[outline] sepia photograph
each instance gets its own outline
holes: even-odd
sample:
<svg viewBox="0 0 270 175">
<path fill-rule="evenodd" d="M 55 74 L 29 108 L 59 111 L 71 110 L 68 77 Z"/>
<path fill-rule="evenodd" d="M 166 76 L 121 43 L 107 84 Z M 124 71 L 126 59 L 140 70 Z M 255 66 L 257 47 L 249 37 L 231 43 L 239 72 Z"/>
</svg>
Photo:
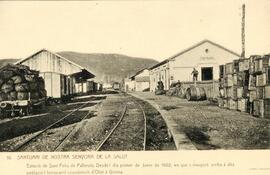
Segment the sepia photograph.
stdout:
<svg viewBox="0 0 270 175">
<path fill-rule="evenodd" d="M 125 1 L 24 1 L 0 2 L 0 152 L 119 151 L 215 150 L 239 150 L 270 149 L 270 22 L 270 1 L 226 1 L 208 1 Z"/>
</svg>

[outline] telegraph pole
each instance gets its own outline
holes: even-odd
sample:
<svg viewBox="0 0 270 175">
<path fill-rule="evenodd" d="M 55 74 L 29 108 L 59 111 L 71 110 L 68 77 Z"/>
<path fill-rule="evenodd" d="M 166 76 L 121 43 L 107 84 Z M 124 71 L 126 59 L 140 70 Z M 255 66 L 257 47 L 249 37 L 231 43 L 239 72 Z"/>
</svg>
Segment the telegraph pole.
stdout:
<svg viewBox="0 0 270 175">
<path fill-rule="evenodd" d="M 242 49 L 241 58 L 244 59 L 245 57 L 245 4 L 243 4 L 242 7 L 242 16 L 241 31 L 241 37 Z"/>
</svg>

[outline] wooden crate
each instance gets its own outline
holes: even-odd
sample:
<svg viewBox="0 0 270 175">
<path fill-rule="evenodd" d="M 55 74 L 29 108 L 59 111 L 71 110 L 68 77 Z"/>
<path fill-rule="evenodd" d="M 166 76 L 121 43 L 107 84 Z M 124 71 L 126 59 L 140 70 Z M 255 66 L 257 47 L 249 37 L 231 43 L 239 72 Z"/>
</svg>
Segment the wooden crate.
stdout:
<svg viewBox="0 0 270 175">
<path fill-rule="evenodd" d="M 237 101 L 230 98 L 228 100 L 228 109 L 233 110 L 237 110 Z"/>
<path fill-rule="evenodd" d="M 264 109 L 263 118 L 265 118 L 270 119 L 270 99 L 265 99 L 263 100 L 264 102 Z"/>
<path fill-rule="evenodd" d="M 243 71 L 239 73 L 241 77 L 243 86 L 248 86 L 249 84 L 249 78 L 250 76 L 249 71 Z"/>
<path fill-rule="evenodd" d="M 263 74 L 256 75 L 256 86 L 265 86 L 267 84 L 266 79 L 266 73 L 261 73 Z"/>
<path fill-rule="evenodd" d="M 220 65 L 219 68 L 219 78 L 224 78 L 225 70 L 225 66 L 224 65 Z"/>
<path fill-rule="evenodd" d="M 243 98 L 244 96 L 244 87 L 238 87 L 237 90 L 237 98 Z"/>
<path fill-rule="evenodd" d="M 256 90 L 256 95 L 257 99 L 264 99 L 264 87 L 257 87 Z"/>
<path fill-rule="evenodd" d="M 225 64 L 225 74 L 232 74 L 233 72 L 233 63 L 232 62 L 230 63 Z"/>
<path fill-rule="evenodd" d="M 249 59 L 241 59 L 239 63 L 239 72 L 248 71 L 249 69 Z"/>
<path fill-rule="evenodd" d="M 233 75 L 231 74 L 227 74 L 225 78 L 225 87 L 229 87 L 233 86 Z"/>
<path fill-rule="evenodd" d="M 257 99 L 257 95 L 256 90 L 253 90 L 249 91 L 249 101 L 252 102 L 256 99 Z"/>
<path fill-rule="evenodd" d="M 264 88 L 264 98 L 266 99 L 270 99 L 270 85 L 266 86 Z"/>
<path fill-rule="evenodd" d="M 269 67 L 265 68 L 266 76 L 266 84 L 269 85 L 270 83 L 270 65 Z"/>
<path fill-rule="evenodd" d="M 232 99 L 237 100 L 237 89 L 238 87 L 237 86 L 233 86 L 232 88 L 233 90 L 233 94 Z"/>
<path fill-rule="evenodd" d="M 251 57 L 250 55 L 249 62 L 249 72 L 250 74 L 254 74 L 255 70 L 255 62 L 254 62 L 256 57 L 257 56 L 253 55 Z"/>
<path fill-rule="evenodd" d="M 240 60 L 238 58 L 237 60 L 233 60 L 233 73 L 238 73 L 239 71 L 239 64 Z"/>
<path fill-rule="evenodd" d="M 237 102 L 237 110 L 243 112 L 247 112 L 248 106 L 247 107 L 248 103 L 248 99 L 242 98 L 240 99 L 238 99 Z"/>
<path fill-rule="evenodd" d="M 262 115 L 261 111 L 262 112 L 261 106 L 262 107 L 263 100 L 257 100 L 257 99 L 253 101 L 253 116 L 259 117 Z"/>
<path fill-rule="evenodd" d="M 249 77 L 248 90 L 256 90 L 256 76 L 254 75 L 250 75 Z"/>
<path fill-rule="evenodd" d="M 242 76 L 238 73 L 234 73 L 233 76 L 233 85 L 236 86 L 242 86 L 243 85 Z"/>
<path fill-rule="evenodd" d="M 227 98 L 232 98 L 234 94 L 233 93 L 233 87 L 226 87 L 224 90 L 224 97 Z"/>
<path fill-rule="evenodd" d="M 263 118 L 267 118 L 270 119 L 270 99 L 266 99 L 264 100 L 254 100 L 253 107 L 253 115 L 259 117 Z"/>
<path fill-rule="evenodd" d="M 261 73 L 265 72 L 265 69 L 263 68 L 266 68 L 270 66 L 269 63 L 269 57 L 263 56 L 265 57 L 260 57 L 255 59 L 254 64 L 255 65 L 254 68 L 254 73 Z"/>
</svg>

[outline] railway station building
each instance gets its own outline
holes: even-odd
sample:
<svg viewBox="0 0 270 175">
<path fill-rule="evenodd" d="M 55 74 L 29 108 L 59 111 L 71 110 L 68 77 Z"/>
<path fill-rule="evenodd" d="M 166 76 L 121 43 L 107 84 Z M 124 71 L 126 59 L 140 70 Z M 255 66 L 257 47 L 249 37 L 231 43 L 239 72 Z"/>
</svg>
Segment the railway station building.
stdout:
<svg viewBox="0 0 270 175">
<path fill-rule="evenodd" d="M 40 76 L 44 78 L 45 84 L 45 88 L 47 92 L 47 97 L 57 98 L 61 98 L 69 95 L 73 95 L 81 91 L 84 92 L 83 88 L 89 79 L 95 78 L 95 75 L 85 68 L 77 64 L 58 54 L 53 52 L 46 49 L 43 49 L 39 51 L 26 58 L 22 59 L 14 64 L 20 64 L 24 65 L 29 66 L 30 69 L 34 70 L 39 71 Z"/>
<path fill-rule="evenodd" d="M 241 56 L 235 52 L 228 49 L 218 44 L 208 40 L 204 40 L 188 48 L 153 66 L 149 69 L 150 81 L 150 91 L 154 92 L 157 86 L 157 81 L 162 81 L 164 86 L 164 90 L 168 90 L 171 84 L 175 82 L 179 81 L 183 83 L 190 83 L 193 81 L 192 72 L 194 68 L 198 71 L 198 82 L 204 83 L 218 81 L 219 75 L 219 65 L 227 63 L 239 58 Z"/>
</svg>

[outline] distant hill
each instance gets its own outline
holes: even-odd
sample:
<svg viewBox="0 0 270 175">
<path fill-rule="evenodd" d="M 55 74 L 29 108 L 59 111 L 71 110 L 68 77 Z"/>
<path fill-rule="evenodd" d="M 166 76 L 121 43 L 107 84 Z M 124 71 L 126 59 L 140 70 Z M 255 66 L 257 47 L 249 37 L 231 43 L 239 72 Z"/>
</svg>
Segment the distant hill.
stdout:
<svg viewBox="0 0 270 175">
<path fill-rule="evenodd" d="M 124 55 L 118 54 L 114 54 L 92 53 L 82 53 L 67 51 L 62 52 L 58 52 L 58 54 L 88 69 L 88 70 L 96 75 L 96 80 L 104 82 L 109 83 L 114 81 L 121 82 L 124 77 L 130 76 L 134 74 L 138 71 L 151 66 L 158 63 L 157 61 L 152 59 L 132 57 Z M 0 67 L 1 67 L 9 63 L 15 63 L 19 59 L 0 59 Z"/>
<path fill-rule="evenodd" d="M 20 59 L 0 59 L 0 68 L 10 63 L 14 63 Z"/>
<path fill-rule="evenodd" d="M 108 82 L 116 81 L 121 82 L 124 77 L 130 76 L 140 70 L 151 66 L 158 63 L 156 60 L 144 58 L 130 57 L 125 55 L 117 54 L 110 54 L 96 53 L 92 54 L 72 52 L 68 51 L 64 51 L 66 52 L 59 52 L 60 55 L 86 68 L 90 71 L 96 75 L 96 79 L 99 81 Z"/>
</svg>

